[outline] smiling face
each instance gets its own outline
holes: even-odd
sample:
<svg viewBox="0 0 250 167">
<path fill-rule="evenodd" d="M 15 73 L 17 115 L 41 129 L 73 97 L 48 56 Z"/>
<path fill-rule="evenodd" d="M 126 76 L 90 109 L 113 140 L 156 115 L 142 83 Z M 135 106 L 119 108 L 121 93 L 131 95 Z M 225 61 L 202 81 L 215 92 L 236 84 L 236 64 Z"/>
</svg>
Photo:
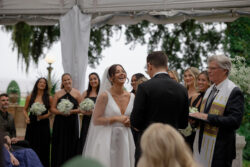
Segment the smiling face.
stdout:
<svg viewBox="0 0 250 167">
<path fill-rule="evenodd" d="M 191 72 L 188 70 L 184 72 L 184 81 L 186 86 L 189 87 L 193 85 L 194 85 L 195 79 Z"/>
<path fill-rule="evenodd" d="M 135 75 L 133 75 L 131 79 L 131 85 L 133 88 L 134 91 L 136 88 L 136 84 L 137 80 Z"/>
<path fill-rule="evenodd" d="M 0 99 L 0 103 L 1 105 L 0 106 L 3 112 L 7 111 L 9 104 L 9 98 L 6 96 L 1 96 Z"/>
<path fill-rule="evenodd" d="M 124 84 L 126 80 L 127 76 L 125 70 L 119 65 L 117 65 L 115 69 L 115 71 L 113 75 L 111 77 L 111 82 L 114 84 Z"/>
<path fill-rule="evenodd" d="M 70 76 L 71 75 L 67 75 L 67 74 L 63 76 L 62 79 L 62 83 L 65 89 L 66 88 L 71 89 L 72 87 L 72 80 Z"/>
<path fill-rule="evenodd" d="M 208 79 L 206 75 L 205 74 L 201 74 L 198 76 L 197 83 L 198 87 L 200 92 L 205 92 L 210 86 L 209 80 Z"/>
<path fill-rule="evenodd" d="M 45 79 L 40 79 L 38 82 L 37 87 L 38 89 L 43 90 L 46 88 L 46 83 Z"/>
<path fill-rule="evenodd" d="M 97 88 L 99 84 L 99 82 L 98 77 L 94 74 L 93 74 L 89 76 L 89 82 L 91 87 L 93 88 Z"/>
</svg>

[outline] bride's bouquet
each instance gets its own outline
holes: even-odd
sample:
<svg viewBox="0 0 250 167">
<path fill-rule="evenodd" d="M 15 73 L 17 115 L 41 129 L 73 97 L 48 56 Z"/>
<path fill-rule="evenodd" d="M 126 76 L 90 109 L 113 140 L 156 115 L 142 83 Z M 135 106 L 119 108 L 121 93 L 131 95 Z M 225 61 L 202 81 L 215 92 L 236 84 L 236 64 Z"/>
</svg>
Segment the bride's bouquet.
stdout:
<svg viewBox="0 0 250 167">
<path fill-rule="evenodd" d="M 67 99 L 63 99 L 58 103 L 57 108 L 60 112 L 61 112 L 65 114 L 69 114 L 71 109 L 73 108 L 73 103 L 72 103 Z"/>
<path fill-rule="evenodd" d="M 38 102 L 36 102 L 32 104 L 30 108 L 30 112 L 37 116 L 41 115 L 42 113 L 46 111 L 46 109 L 45 105 Z"/>
<path fill-rule="evenodd" d="M 87 98 L 79 104 L 80 110 L 85 111 L 89 111 L 93 109 L 94 109 L 94 101 L 89 98 Z"/>
</svg>

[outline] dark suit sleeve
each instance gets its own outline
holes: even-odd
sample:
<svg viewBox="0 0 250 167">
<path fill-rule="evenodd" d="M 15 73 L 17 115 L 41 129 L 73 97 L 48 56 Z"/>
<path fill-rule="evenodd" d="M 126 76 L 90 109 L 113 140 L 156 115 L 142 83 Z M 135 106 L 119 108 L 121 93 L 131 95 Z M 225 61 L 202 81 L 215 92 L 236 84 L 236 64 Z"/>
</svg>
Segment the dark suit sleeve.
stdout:
<svg viewBox="0 0 250 167">
<path fill-rule="evenodd" d="M 185 97 L 183 107 L 184 105 L 183 110 L 183 114 L 182 112 L 181 117 L 179 123 L 178 128 L 183 129 L 184 129 L 188 126 L 188 122 L 189 108 L 188 94 L 186 90 L 185 93 Z"/>
<path fill-rule="evenodd" d="M 9 124 L 10 122 L 10 136 L 12 137 L 16 137 L 16 131 L 14 119 L 13 117 L 10 117 L 9 122 L 10 120 Z"/>
<path fill-rule="evenodd" d="M 239 128 L 240 125 L 242 120 L 244 109 L 244 97 L 242 93 L 238 87 L 234 88 L 231 94 L 226 105 L 225 111 L 223 116 L 208 114 L 208 120 L 211 125 L 224 128 L 236 129 Z"/>
<path fill-rule="evenodd" d="M 140 84 L 138 87 L 136 94 L 133 108 L 130 119 L 131 122 L 131 126 L 139 130 L 143 130 L 145 129 L 147 125 L 146 124 L 146 93 L 144 89 Z"/>
</svg>

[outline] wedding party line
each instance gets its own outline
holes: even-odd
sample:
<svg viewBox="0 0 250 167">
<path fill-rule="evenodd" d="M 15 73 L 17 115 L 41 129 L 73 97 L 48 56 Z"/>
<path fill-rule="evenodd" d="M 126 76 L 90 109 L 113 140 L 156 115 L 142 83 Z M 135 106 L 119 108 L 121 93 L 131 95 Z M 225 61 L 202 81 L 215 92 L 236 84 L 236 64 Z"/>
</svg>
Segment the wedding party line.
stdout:
<svg viewBox="0 0 250 167">
<path fill-rule="evenodd" d="M 49 92 L 49 84 L 46 78 L 42 77 L 37 80 L 31 93 L 26 99 L 23 113 L 27 126 L 24 139 L 17 138 L 14 117 L 8 112 L 9 104 L 9 95 L 5 93 L 0 93 L 0 134 L 2 151 L 0 155 L 0 166 L 9 167 L 13 166 L 30 167 L 66 167 L 73 166 L 78 162 L 81 166 L 112 167 L 231 167 L 233 161 L 236 157 L 236 130 L 240 127 L 244 111 L 244 95 L 238 86 L 228 78 L 232 67 L 231 59 L 224 55 L 215 55 L 208 57 L 206 70 L 202 71 L 195 67 L 190 67 L 184 70 L 184 75 L 180 77 L 177 71 L 168 68 L 168 57 L 163 51 L 155 51 L 147 55 L 146 61 L 146 72 L 150 78 L 140 73 L 136 73 L 128 80 L 126 71 L 121 64 L 114 64 L 106 68 L 101 79 L 96 72 L 89 73 L 87 90 L 82 93 L 72 86 L 71 73 L 64 73 L 61 77 L 61 87 L 52 97 Z M 127 91 L 123 85 L 130 79 L 132 90 Z M 50 118 L 54 119 L 51 133 Z M 183 85 L 180 78 L 183 78 Z"/>
</svg>

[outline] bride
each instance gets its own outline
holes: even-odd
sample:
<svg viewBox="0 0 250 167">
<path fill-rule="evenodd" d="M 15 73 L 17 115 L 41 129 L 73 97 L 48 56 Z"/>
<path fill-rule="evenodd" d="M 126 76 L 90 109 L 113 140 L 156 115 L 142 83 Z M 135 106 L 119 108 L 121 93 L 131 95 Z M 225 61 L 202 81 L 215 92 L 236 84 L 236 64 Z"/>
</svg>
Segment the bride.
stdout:
<svg viewBox="0 0 250 167">
<path fill-rule="evenodd" d="M 134 153 L 135 149 L 133 137 L 130 128 L 130 121 L 129 117 L 133 107 L 134 95 L 124 90 L 124 84 L 127 78 L 126 72 L 122 66 L 118 64 L 114 64 L 104 72 L 102 82 L 91 122 L 86 144 L 83 151 L 83 156 L 93 158 L 99 160 L 106 167 L 134 167 Z"/>
<path fill-rule="evenodd" d="M 114 64 L 109 68 L 106 69 L 103 75 L 102 83 L 100 89 L 90 126 L 90 128 L 86 144 L 83 151 L 83 156 L 90 157 L 99 160 L 106 167 L 134 167 L 134 153 L 135 149 L 134 142 L 132 134 L 130 130 L 130 121 L 129 117 L 132 110 L 134 99 L 134 95 L 130 93 L 123 89 L 124 84 L 127 78 L 127 74 L 122 66 L 118 64 Z"/>
</svg>

